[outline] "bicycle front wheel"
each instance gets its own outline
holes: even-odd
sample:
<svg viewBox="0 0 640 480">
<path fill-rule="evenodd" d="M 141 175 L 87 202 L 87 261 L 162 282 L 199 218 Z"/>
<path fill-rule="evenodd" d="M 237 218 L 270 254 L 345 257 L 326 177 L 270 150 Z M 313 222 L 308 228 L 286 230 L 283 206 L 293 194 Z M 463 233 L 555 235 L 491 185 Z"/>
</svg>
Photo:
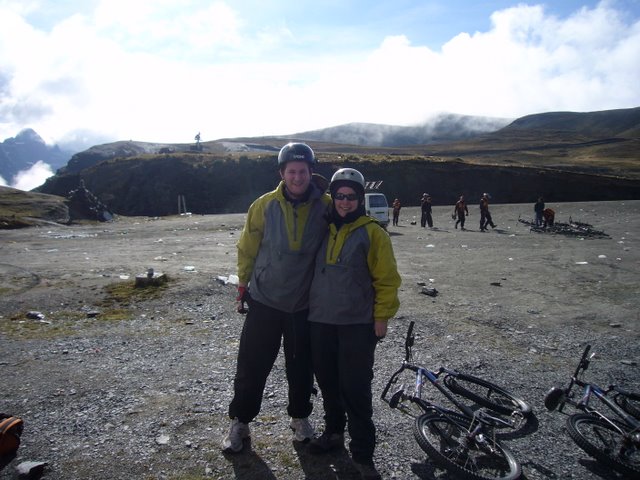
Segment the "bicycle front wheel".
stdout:
<svg viewBox="0 0 640 480">
<path fill-rule="evenodd" d="M 530 416 L 532 410 L 528 403 L 505 389 L 483 379 L 462 373 L 445 375 L 444 381 L 445 385 L 453 392 L 469 399 L 478 404 L 498 413 L 506 415 L 520 414 L 524 417 Z"/>
<path fill-rule="evenodd" d="M 450 472 L 457 474 L 463 478 L 475 480 L 515 480 L 521 476 L 521 467 L 511 452 L 502 447 L 495 439 L 485 434 L 470 435 L 472 420 L 465 416 L 453 412 L 445 414 L 434 412 L 424 414 L 417 418 L 414 424 L 414 435 L 421 448 L 436 463 Z"/>
<path fill-rule="evenodd" d="M 621 473 L 638 478 L 640 477 L 640 455 L 638 434 L 632 434 L 623 426 L 617 423 L 613 425 L 590 414 L 575 414 L 567 417 L 567 429 L 570 436 L 581 449 L 596 459 Z"/>
</svg>

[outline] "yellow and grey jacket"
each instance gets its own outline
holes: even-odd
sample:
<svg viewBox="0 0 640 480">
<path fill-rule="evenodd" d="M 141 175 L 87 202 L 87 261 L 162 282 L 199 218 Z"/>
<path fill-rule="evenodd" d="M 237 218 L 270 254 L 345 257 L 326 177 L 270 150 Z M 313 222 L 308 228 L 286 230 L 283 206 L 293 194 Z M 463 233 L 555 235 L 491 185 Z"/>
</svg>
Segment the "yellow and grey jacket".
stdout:
<svg viewBox="0 0 640 480">
<path fill-rule="evenodd" d="M 310 294 L 310 310 L 309 321 L 339 325 L 371 323 L 375 320 L 385 321 L 394 316 L 399 307 L 398 290 L 401 283 L 389 235 L 375 220 L 367 216 L 362 216 L 353 222 L 344 224 L 338 231 L 333 223 L 329 225 L 329 231 L 317 255 L 315 271 Z"/>
<path fill-rule="evenodd" d="M 272 308 L 288 312 L 295 312 L 308 308 L 308 293 L 312 279 L 315 256 L 327 229 L 327 211 L 332 199 L 312 183 L 310 196 L 307 201 L 295 204 L 286 199 L 283 192 L 285 183 L 281 182 L 276 189 L 261 196 L 250 206 L 244 228 L 237 244 L 238 254 L 238 276 L 241 283 L 248 284 L 251 298 Z"/>
</svg>

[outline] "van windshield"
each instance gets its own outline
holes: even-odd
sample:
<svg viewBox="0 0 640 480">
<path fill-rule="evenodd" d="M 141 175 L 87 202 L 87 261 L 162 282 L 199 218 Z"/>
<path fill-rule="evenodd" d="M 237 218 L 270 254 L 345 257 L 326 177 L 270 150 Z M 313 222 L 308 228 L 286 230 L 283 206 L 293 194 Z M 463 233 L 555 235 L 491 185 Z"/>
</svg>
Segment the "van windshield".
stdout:
<svg viewBox="0 0 640 480">
<path fill-rule="evenodd" d="M 380 207 L 388 207 L 387 203 L 386 198 L 384 195 L 371 195 L 369 198 L 369 204 L 371 208 Z"/>
</svg>

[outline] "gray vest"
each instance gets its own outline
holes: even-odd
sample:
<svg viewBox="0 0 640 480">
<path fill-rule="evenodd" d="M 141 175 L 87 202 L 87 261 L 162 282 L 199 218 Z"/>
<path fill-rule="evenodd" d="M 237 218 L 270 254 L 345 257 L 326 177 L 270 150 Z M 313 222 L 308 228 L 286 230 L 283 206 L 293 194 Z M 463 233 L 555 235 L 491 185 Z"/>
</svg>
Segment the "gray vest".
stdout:
<svg viewBox="0 0 640 480">
<path fill-rule="evenodd" d="M 302 235 L 301 249 L 297 251 L 291 250 L 289 246 L 286 222 L 279 201 L 271 201 L 265 210 L 265 229 L 250 281 L 250 292 L 253 299 L 270 307 L 291 313 L 306 309 L 310 306 L 308 294 L 313 275 L 313 266 L 316 253 L 327 230 L 327 222 L 325 215 L 327 207 L 319 197 L 314 197 L 309 206 L 309 215 L 305 224 L 299 224 L 296 214 L 294 229 L 296 235 Z M 295 208 L 306 208 L 298 206 Z"/>
<path fill-rule="evenodd" d="M 325 239 L 316 257 L 316 269 L 311 288 L 310 299 L 310 312 L 309 321 L 323 323 L 340 325 L 372 323 L 375 294 L 368 266 L 367 259 L 370 247 L 370 240 L 366 228 L 363 226 L 350 233 L 343 246 L 336 264 L 326 264 L 326 253 L 328 245 L 328 235 Z"/>
</svg>

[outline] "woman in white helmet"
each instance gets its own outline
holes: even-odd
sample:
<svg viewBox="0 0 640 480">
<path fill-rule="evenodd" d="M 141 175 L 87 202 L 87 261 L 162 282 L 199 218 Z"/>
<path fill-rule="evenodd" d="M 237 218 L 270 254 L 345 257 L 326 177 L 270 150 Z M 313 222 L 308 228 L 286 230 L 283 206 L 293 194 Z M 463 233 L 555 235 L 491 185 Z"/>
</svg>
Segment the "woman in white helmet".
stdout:
<svg viewBox="0 0 640 480">
<path fill-rule="evenodd" d="M 347 426 L 351 440 L 349 447 L 353 460 L 364 478 L 381 478 L 374 467 L 375 428 L 372 418 L 372 385 L 375 348 L 378 340 L 386 335 L 388 321 L 399 309 L 398 290 L 401 282 L 389 235 L 374 219 L 366 215 L 364 205 L 364 176 L 353 168 L 344 168 L 337 171 L 331 179 L 330 190 L 333 204 L 328 233 L 317 255 L 315 271 L 310 292 L 310 308 L 309 319 L 314 371 L 323 396 L 325 426 L 324 433 L 311 441 L 310 450 L 317 454 L 344 447 L 344 431 Z"/>
</svg>

